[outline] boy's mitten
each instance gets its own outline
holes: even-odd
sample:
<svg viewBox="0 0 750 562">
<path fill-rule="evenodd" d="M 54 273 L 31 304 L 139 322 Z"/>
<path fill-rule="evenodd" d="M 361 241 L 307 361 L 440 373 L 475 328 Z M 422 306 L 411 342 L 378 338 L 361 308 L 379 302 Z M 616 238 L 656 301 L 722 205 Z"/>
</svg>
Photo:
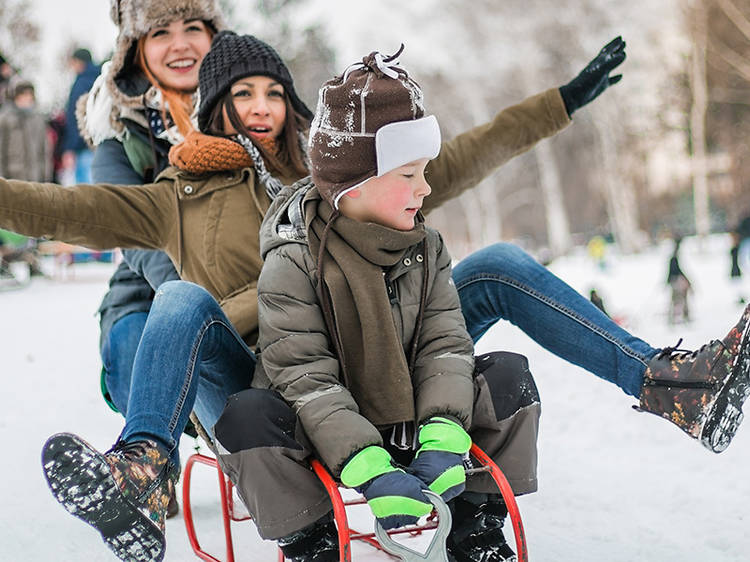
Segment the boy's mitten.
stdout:
<svg viewBox="0 0 750 562">
<path fill-rule="evenodd" d="M 394 466 L 391 456 L 384 448 L 377 446 L 369 446 L 358 453 L 345 465 L 341 473 L 341 482 L 348 487 L 354 488 L 364 495 L 373 513 L 385 530 L 415 523 L 419 517 L 429 514 L 432 510 L 433 506 L 422 490 L 426 488 L 425 484 L 416 477 Z"/>
<path fill-rule="evenodd" d="M 619 35 L 604 47 L 594 59 L 572 80 L 567 84 L 559 88 L 562 97 L 568 114 L 572 117 L 573 112 L 590 102 L 603 92 L 607 87 L 621 81 L 622 75 L 609 76 L 610 72 L 624 61 L 626 57 L 625 48 L 626 44 Z"/>
<path fill-rule="evenodd" d="M 463 455 L 469 451 L 472 441 L 467 432 L 457 423 L 450 419 L 442 417 L 432 417 L 419 428 L 418 438 L 421 446 L 407 470 L 428 485 L 431 491 L 441 495 L 443 499 L 447 501 L 459 495 L 465 488 L 465 473 L 463 463 Z"/>
</svg>

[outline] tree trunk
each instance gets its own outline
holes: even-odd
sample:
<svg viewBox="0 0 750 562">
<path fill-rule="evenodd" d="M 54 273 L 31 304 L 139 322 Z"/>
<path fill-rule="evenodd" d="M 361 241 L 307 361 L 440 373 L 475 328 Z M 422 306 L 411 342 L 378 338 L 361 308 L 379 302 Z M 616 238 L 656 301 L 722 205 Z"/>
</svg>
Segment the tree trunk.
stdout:
<svg viewBox="0 0 750 562">
<path fill-rule="evenodd" d="M 546 216 L 548 244 L 553 256 L 558 256 L 567 252 L 572 246 L 572 241 L 567 213 L 565 209 L 560 177 L 552 148 L 547 140 L 542 140 L 533 150 L 537 163 Z"/>
<path fill-rule="evenodd" d="M 598 137 L 602 163 L 600 176 L 607 205 L 607 212 L 614 237 L 622 253 L 631 253 L 639 249 L 641 240 L 637 206 L 630 178 L 619 170 L 616 142 L 612 132 L 615 120 L 610 118 L 610 109 L 601 106 L 591 109 L 596 113 L 592 121 Z"/>
<path fill-rule="evenodd" d="M 700 0 L 694 3 L 693 17 L 694 21 L 694 31 L 692 51 L 692 66 L 691 79 L 692 103 L 690 121 L 692 154 L 693 190 L 695 225 L 697 234 L 702 237 L 707 235 L 710 230 L 708 176 L 706 156 L 706 146 L 705 129 L 707 102 L 706 63 L 706 16 L 703 4 Z"/>
</svg>

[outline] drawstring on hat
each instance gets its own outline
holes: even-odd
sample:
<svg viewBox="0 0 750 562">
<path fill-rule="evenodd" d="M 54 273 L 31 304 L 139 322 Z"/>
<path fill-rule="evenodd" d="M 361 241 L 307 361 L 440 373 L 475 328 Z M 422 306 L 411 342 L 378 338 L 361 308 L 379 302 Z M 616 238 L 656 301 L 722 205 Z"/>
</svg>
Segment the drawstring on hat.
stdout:
<svg viewBox="0 0 750 562">
<path fill-rule="evenodd" d="M 395 54 L 385 57 L 379 52 L 375 51 L 364 57 L 361 62 L 354 63 L 345 70 L 343 77 L 343 82 L 346 81 L 350 73 L 356 70 L 368 70 L 373 71 L 378 78 L 382 78 L 386 76 L 393 79 L 397 79 L 399 75 L 396 69 L 400 70 L 398 61 L 394 62 L 404 50 L 403 42 Z"/>
</svg>

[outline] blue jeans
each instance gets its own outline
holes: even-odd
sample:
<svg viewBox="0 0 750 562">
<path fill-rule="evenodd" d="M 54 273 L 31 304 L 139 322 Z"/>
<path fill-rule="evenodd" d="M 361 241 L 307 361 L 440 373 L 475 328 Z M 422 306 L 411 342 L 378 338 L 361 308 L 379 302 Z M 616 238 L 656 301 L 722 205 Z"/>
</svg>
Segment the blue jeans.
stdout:
<svg viewBox="0 0 750 562">
<path fill-rule="evenodd" d="M 475 252 L 457 264 L 453 271 L 453 278 L 458 291 L 468 330 L 475 342 L 494 324 L 501 319 L 510 321 L 547 350 L 572 363 L 618 386 L 627 394 L 639 397 L 646 365 L 659 351 L 644 341 L 629 334 L 585 298 L 515 245 L 504 243 L 498 243 Z"/>
<path fill-rule="evenodd" d="M 130 391 L 132 370 L 136 353 L 148 316 L 148 312 L 133 312 L 123 317 L 113 324 L 101 348 L 101 356 L 105 372 L 105 383 L 112 402 L 122 415 L 126 415 Z"/>
<path fill-rule="evenodd" d="M 83 183 L 88 184 L 92 183 L 91 168 L 94 154 L 92 150 L 85 149 L 76 153 L 75 180 L 77 184 Z"/>
<path fill-rule="evenodd" d="M 206 430 L 210 432 L 218 419 L 229 396 L 249 387 L 255 367 L 255 357 L 232 326 L 213 297 L 204 289 L 194 284 L 183 281 L 169 281 L 158 288 L 141 337 L 133 366 L 125 427 L 120 438 L 126 442 L 152 438 L 169 449 L 175 466 L 179 466 L 178 443 L 192 409 Z"/>
<path fill-rule="evenodd" d="M 123 440 L 155 439 L 175 452 L 190 412 L 194 408 L 202 425 L 210 432 L 219 417 L 229 396 L 250 386 L 256 358 L 233 328 L 213 297 L 201 287 L 184 281 L 170 281 L 159 287 L 147 320 L 134 362 Z M 638 398 L 647 362 L 659 351 L 625 331 L 586 299 L 515 245 L 501 243 L 487 247 L 468 256 L 454 268 L 453 275 L 469 332 L 475 342 L 499 319 L 508 320 L 549 351 L 617 385 L 628 394 Z"/>
</svg>

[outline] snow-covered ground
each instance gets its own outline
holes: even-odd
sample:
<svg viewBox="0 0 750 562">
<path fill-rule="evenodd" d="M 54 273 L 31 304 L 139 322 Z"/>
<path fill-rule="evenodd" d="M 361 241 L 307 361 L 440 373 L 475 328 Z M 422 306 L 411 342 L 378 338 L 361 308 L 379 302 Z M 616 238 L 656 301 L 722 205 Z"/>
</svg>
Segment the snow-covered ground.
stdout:
<svg viewBox="0 0 750 562">
<path fill-rule="evenodd" d="M 532 561 L 580 562 L 737 562 L 750 560 L 748 502 L 750 498 L 750 429 L 743 427 L 730 448 L 719 456 L 705 451 L 668 422 L 630 409 L 635 402 L 616 388 L 547 353 L 510 325 L 502 324 L 482 339 L 478 351 L 505 349 L 527 354 L 544 403 L 540 437 L 540 492 L 519 499 Z M 0 294 L 0 373 L 4 388 L 0 395 L 0 443 L 5 454 L 0 469 L 0 560 L 67 561 L 78 560 L 113 561 L 95 532 L 66 513 L 49 494 L 40 468 L 39 453 L 44 440 L 53 432 L 76 431 L 100 448 L 109 448 L 122 427 L 121 418 L 106 408 L 98 393 L 98 325 L 94 314 L 113 267 L 105 264 L 77 264 L 73 280 L 34 280 L 28 288 Z M 553 263 L 552 269 L 585 294 L 595 285 L 613 315 L 624 316 L 630 328 L 654 346 L 674 345 L 680 336 L 684 347 L 695 347 L 724 335 L 742 313 L 728 280 L 728 237 L 716 236 L 700 247 L 695 239 L 684 242 L 681 264 L 694 283 L 693 324 L 671 327 L 666 322 L 668 295 L 664 282 L 670 248 L 667 244 L 635 256 L 610 256 L 610 269 L 600 272 L 583 253 Z M 194 475 L 193 502 L 201 545 L 222 559 L 223 537 L 219 516 L 215 474 L 200 466 Z M 233 525 L 238 561 L 275 560 L 274 543 L 260 541 L 251 522 Z M 168 523 L 168 562 L 196 560 L 189 546 L 181 515 Z M 355 560 L 371 561 L 388 559 L 366 546 L 356 546 Z M 192 439 L 182 443 L 183 459 L 192 452 Z"/>
</svg>

